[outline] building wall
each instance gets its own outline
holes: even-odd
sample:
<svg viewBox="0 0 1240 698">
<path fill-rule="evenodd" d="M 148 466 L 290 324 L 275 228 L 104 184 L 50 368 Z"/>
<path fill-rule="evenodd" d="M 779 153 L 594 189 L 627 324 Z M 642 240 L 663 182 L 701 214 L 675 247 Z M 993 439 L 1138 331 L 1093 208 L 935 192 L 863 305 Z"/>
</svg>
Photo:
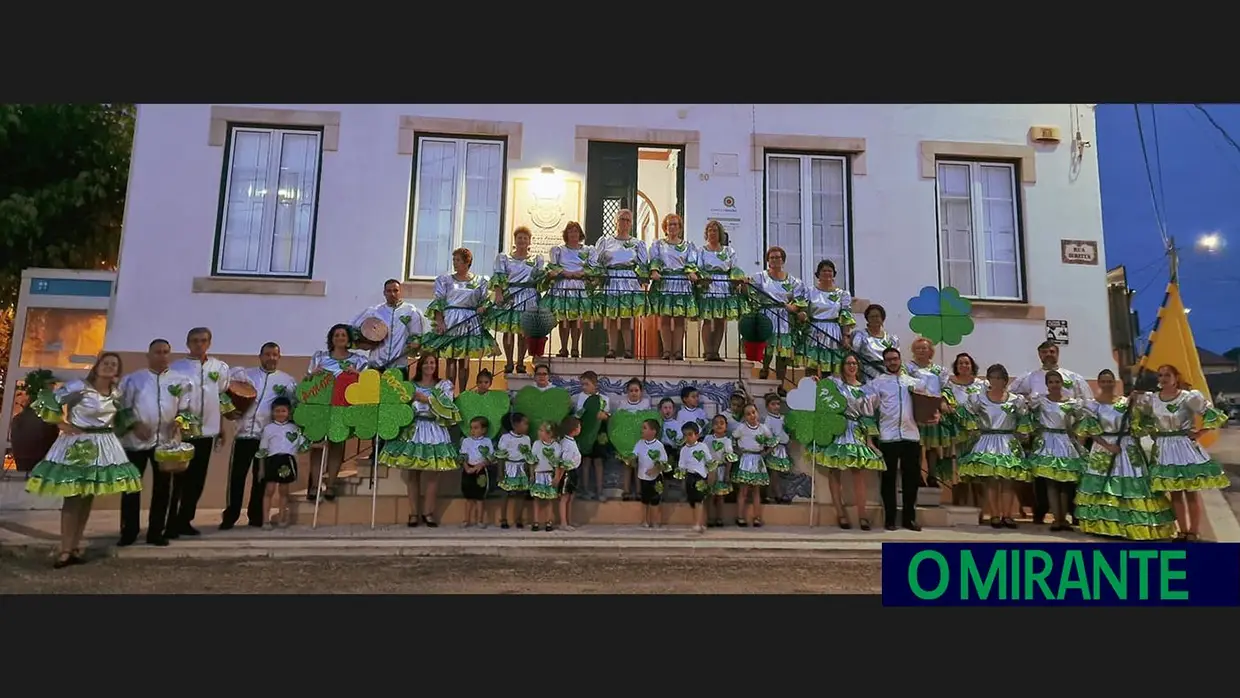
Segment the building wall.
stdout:
<svg viewBox="0 0 1240 698">
<path fill-rule="evenodd" d="M 380 300 L 380 283 L 387 277 L 405 278 L 412 161 L 410 124 L 461 124 L 442 119 L 468 120 L 475 128 L 509 129 L 509 201 L 517 179 L 533 177 L 541 166 L 553 166 L 578 198 L 585 178 L 584 134 L 597 139 L 641 138 L 684 145 L 686 228 L 698 240 L 705 221 L 731 196 L 741 223 L 732 241 L 746 270 L 760 271 L 763 199 L 762 145 L 811 146 L 849 153 L 852 163 L 851 208 L 855 295 L 887 307 L 889 329 L 910 342 L 908 302 L 924 286 L 939 285 L 934 153 L 1020 158 L 1023 247 L 1028 303 L 975 304 L 976 331 L 960 345 L 981 363 L 1004 362 L 1013 373 L 1036 367 L 1036 346 L 1046 335 L 1045 319 L 1067 320 L 1072 340 L 1063 350 L 1064 365 L 1088 376 L 1114 365 L 1108 324 L 1096 148 L 1086 149 L 1078 162 L 1071 136 L 1078 127 L 1084 140 L 1096 142 L 1091 111 L 1068 105 L 270 105 L 259 108 L 291 118 L 323 118 L 326 124 L 317 223 L 312 282 L 210 280 L 224 156 L 220 129 L 228 118 L 249 121 L 265 117 L 265 112 L 207 105 L 142 105 L 139 109 L 118 281 L 107 339 L 108 349 L 140 352 L 154 336 L 166 336 L 177 345 L 192 325 L 212 327 L 217 352 L 252 356 L 263 341 L 278 340 L 288 356 L 305 356 L 322 346 L 325 328 Z M 1096 241 L 1100 258 L 1097 266 L 1062 264 L 1060 238 Z M 1060 127 L 1064 140 L 1056 145 L 1031 145 L 1028 132 L 1033 125 Z M 408 287 L 414 300 L 424 307 L 431 287 L 423 282 Z M 522 214 L 510 207 L 506 214 L 508 229 Z"/>
</svg>

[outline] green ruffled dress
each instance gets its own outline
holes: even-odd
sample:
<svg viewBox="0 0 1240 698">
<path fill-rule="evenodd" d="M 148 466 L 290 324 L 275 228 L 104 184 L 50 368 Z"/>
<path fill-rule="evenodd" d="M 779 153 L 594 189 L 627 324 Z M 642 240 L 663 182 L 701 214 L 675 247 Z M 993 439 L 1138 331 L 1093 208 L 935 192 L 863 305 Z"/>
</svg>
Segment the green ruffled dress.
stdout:
<svg viewBox="0 0 1240 698">
<path fill-rule="evenodd" d="M 428 401 L 414 400 L 415 419 L 413 423 L 403 429 L 396 439 L 385 442 L 378 458 L 379 464 L 393 468 L 412 470 L 439 471 L 455 470 L 459 468 L 458 451 L 450 438 L 448 428 L 461 420 L 461 414 L 453 400 L 453 385 L 445 379 L 431 389 L 421 385 L 415 385 L 416 394 L 428 397 Z"/>
<path fill-rule="evenodd" d="M 585 278 L 566 278 L 565 274 L 586 274 L 589 261 L 593 254 L 592 248 L 585 246 L 574 248 L 566 246 L 556 246 L 551 249 L 549 261 L 539 281 L 538 291 L 542 294 L 540 302 L 541 306 L 551 311 L 558 321 L 590 320 L 595 318 L 597 313 L 593 296 L 588 292 Z"/>
<path fill-rule="evenodd" d="M 435 313 L 442 313 L 444 329 L 442 335 L 433 329 L 422 336 L 422 351 L 447 359 L 479 358 L 497 355 L 500 349 L 494 338 L 484 325 L 483 319 L 490 310 L 491 305 L 488 293 L 489 283 L 485 277 L 471 274 L 466 281 L 457 280 L 450 273 L 437 277 L 434 288 L 434 298 L 428 306 L 428 314 L 433 318 Z"/>
<path fill-rule="evenodd" d="M 1120 397 L 1111 403 L 1101 403 L 1094 400 L 1086 401 L 1076 428 L 1078 434 L 1093 437 L 1094 442 L 1085 462 L 1085 468 L 1077 487 L 1074 519 L 1082 532 L 1139 541 L 1162 540 L 1173 538 L 1177 532 L 1174 511 L 1167 496 L 1152 490 L 1148 473 L 1146 456 L 1137 439 L 1145 429 L 1139 417 L 1133 423 L 1125 419 L 1129 411 L 1128 399 Z M 1119 445 L 1120 453 L 1113 455 L 1103 447 L 1102 442 Z"/>
<path fill-rule="evenodd" d="M 1034 429 L 1034 438 L 1028 461 L 1035 477 L 1065 483 L 1078 482 L 1085 467 L 1085 458 L 1079 445 L 1072 435 L 1073 424 L 1083 413 L 1083 404 L 1080 400 L 1070 399 L 1057 403 L 1043 395 L 1033 395 L 1028 398 L 1030 421 Z"/>
<path fill-rule="evenodd" d="M 844 337 L 853 330 L 855 323 L 851 310 L 852 297 L 845 289 L 835 288 L 828 291 L 815 287 L 807 289 L 807 311 L 808 322 L 797 325 L 801 335 L 794 352 L 800 364 L 827 373 L 836 373 L 841 369 L 844 359 L 849 353 L 844 347 Z"/>
<path fill-rule="evenodd" d="M 699 316 L 698 300 L 688 274 L 698 274 L 697 258 L 699 253 L 693 243 L 685 241 L 675 245 L 664 239 L 659 239 L 650 246 L 648 267 L 651 273 L 657 272 L 661 278 L 657 281 L 652 280 L 647 295 L 648 313 L 662 317 L 679 317 L 695 319 Z"/>
<path fill-rule="evenodd" d="M 920 442 L 924 448 L 947 448 L 955 444 L 955 421 L 950 411 L 947 415 L 942 415 L 939 424 L 927 424 L 919 425 Z M 924 367 L 920 366 L 914 362 L 910 361 L 905 364 L 905 371 L 911 376 L 926 381 L 928 385 L 933 387 L 935 392 L 942 392 L 943 382 L 947 375 L 942 366 L 932 363 Z M 945 391 L 944 398 L 949 405 L 953 404 L 955 398 L 949 391 Z"/>
<path fill-rule="evenodd" d="M 1213 406 L 1203 394 L 1195 390 L 1181 390 L 1173 399 L 1164 401 L 1159 394 L 1141 394 L 1134 403 L 1141 416 L 1141 423 L 1148 426 L 1148 434 L 1154 441 L 1149 455 L 1151 487 L 1156 492 L 1195 491 L 1227 488 L 1230 483 L 1222 468 L 1190 434 L 1196 429 L 1218 429 L 1226 423 L 1227 417 Z"/>
<path fill-rule="evenodd" d="M 971 394 L 963 407 L 978 426 L 978 437 L 958 460 L 957 471 L 962 479 L 978 479 L 997 478 L 1028 483 L 1032 478 L 1032 468 L 1027 459 L 1019 437 L 1031 433 L 1032 429 L 1028 419 L 1028 407 L 1024 397 L 1010 393 L 1000 402 L 993 402 L 985 393 Z"/>
<path fill-rule="evenodd" d="M 523 260 L 504 253 L 497 255 L 489 285 L 489 291 L 492 295 L 498 290 L 502 296 L 501 302 L 492 306 L 483 318 L 483 325 L 489 330 L 496 333 L 521 334 L 521 316 L 528 310 L 538 307 L 539 303 L 538 285 L 544 272 L 544 261 L 542 257 L 527 253 Z"/>
<path fill-rule="evenodd" d="M 614 319 L 625 319 L 645 316 L 648 312 L 647 297 L 642 285 L 649 276 L 649 262 L 645 242 L 632 237 L 623 240 L 609 236 L 601 239 L 594 248 L 587 272 L 587 285 L 591 290 L 595 317 Z"/>
<path fill-rule="evenodd" d="M 885 461 L 869 444 L 869 437 L 878 435 L 878 426 L 875 419 L 876 397 L 867 393 L 859 386 L 850 385 L 837 378 L 832 377 L 846 399 L 847 405 L 845 411 L 846 429 L 831 443 L 818 449 L 811 455 L 815 464 L 821 467 L 840 470 L 853 469 L 881 471 L 885 470 Z"/>
<path fill-rule="evenodd" d="M 52 497 L 98 496 L 141 492 L 142 474 L 129 460 L 114 430 L 121 412 L 119 391 L 104 395 L 83 381 L 71 381 L 56 389 L 43 391 L 28 409 L 34 409 L 41 418 L 50 423 L 58 424 L 64 421 L 63 407 L 68 406 L 68 423 L 80 430 L 78 434 L 61 433 L 44 458 L 31 471 L 24 489 L 31 494 Z"/>
<path fill-rule="evenodd" d="M 753 277 L 750 286 L 750 306 L 758 310 L 770 320 L 772 328 L 772 335 L 766 345 L 766 357 L 793 358 L 800 333 L 795 327 L 786 305 L 792 305 L 800 311 L 807 310 L 807 289 L 800 280 L 786 272 L 784 279 L 775 279 L 766 270 Z"/>
<path fill-rule="evenodd" d="M 743 270 L 735 266 L 735 251 L 729 246 L 723 246 L 716 251 L 703 246 L 697 249 L 697 266 L 701 281 L 697 286 L 697 295 L 698 317 L 703 320 L 736 320 L 750 311 L 748 295 L 740 291 L 739 283 L 746 278 Z"/>
</svg>

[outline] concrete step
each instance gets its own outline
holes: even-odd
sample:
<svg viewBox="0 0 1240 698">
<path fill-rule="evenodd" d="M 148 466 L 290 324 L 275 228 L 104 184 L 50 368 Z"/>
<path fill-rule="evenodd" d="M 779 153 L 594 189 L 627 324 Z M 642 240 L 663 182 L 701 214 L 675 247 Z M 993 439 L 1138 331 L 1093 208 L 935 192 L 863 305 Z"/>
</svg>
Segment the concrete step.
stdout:
<svg viewBox="0 0 1240 698">
<path fill-rule="evenodd" d="M 574 501 L 572 515 L 575 523 L 581 525 L 639 525 L 642 519 L 642 505 L 638 502 L 607 501 Z M 836 518 L 832 506 L 819 504 L 813 507 L 807 502 L 798 501 L 791 504 L 763 506 L 762 516 L 768 526 L 810 527 L 812 512 L 814 526 L 836 528 Z M 368 496 L 340 495 L 332 502 L 320 501 L 317 521 L 319 526 L 371 524 L 372 497 Z M 927 527 L 946 528 L 961 526 L 976 526 L 979 510 L 973 507 L 934 506 L 918 508 L 918 522 Z M 374 498 L 374 524 L 380 526 L 405 524 L 410 513 L 407 497 L 380 495 Z M 440 499 L 437 518 L 444 525 L 457 525 L 464 521 L 466 506 L 465 499 Z M 661 506 L 665 522 L 671 525 L 687 526 L 693 523 L 693 511 L 687 503 L 666 503 Z M 294 523 L 309 524 L 313 520 L 315 504 L 306 501 L 304 490 L 294 496 Z M 498 521 L 503 499 L 492 499 L 487 502 L 487 521 Z M 883 518 L 881 504 L 868 507 L 868 517 L 875 529 L 881 529 Z M 736 505 L 725 505 L 724 521 L 730 523 L 735 520 Z M 527 503 L 524 508 L 524 519 L 530 521 L 533 508 Z M 854 511 L 850 508 L 848 514 L 853 517 Z"/>
</svg>

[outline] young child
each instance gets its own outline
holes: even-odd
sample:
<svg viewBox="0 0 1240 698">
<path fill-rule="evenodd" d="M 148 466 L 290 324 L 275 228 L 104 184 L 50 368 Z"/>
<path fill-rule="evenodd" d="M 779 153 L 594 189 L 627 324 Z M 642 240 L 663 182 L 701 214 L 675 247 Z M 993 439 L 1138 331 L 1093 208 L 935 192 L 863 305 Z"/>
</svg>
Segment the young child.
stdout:
<svg viewBox="0 0 1240 698">
<path fill-rule="evenodd" d="M 643 528 L 662 528 L 661 513 L 659 507 L 663 490 L 663 473 L 668 469 L 668 458 L 663 445 L 659 439 L 659 424 L 657 420 L 649 419 L 642 422 L 642 439 L 635 447 L 637 477 L 640 482 L 640 496 L 643 507 Z"/>
<path fill-rule="evenodd" d="M 660 441 L 664 444 L 669 463 L 674 464 L 679 463 L 679 451 L 684 442 L 681 427 L 683 422 L 679 419 L 675 402 L 669 396 L 659 400 L 658 407 L 663 422 Z M 679 487 L 682 483 L 680 479 L 673 478 L 673 482 L 665 482 L 665 489 L 663 498 L 670 502 L 679 500 Z"/>
<path fill-rule="evenodd" d="M 789 437 L 784 426 L 784 418 L 781 413 L 782 401 L 778 393 L 769 393 L 764 398 L 767 415 L 763 422 L 777 442 L 763 459 L 770 479 L 769 494 L 770 500 L 776 503 L 786 504 L 791 502 L 791 498 L 784 495 L 782 485 L 785 474 L 791 471 L 792 463 L 788 453 Z"/>
<path fill-rule="evenodd" d="M 767 427 L 760 422 L 757 406 L 750 402 L 744 408 L 742 424 L 733 432 L 734 445 L 740 454 L 739 465 L 731 473 L 732 481 L 739 485 L 738 506 L 736 525 L 743 528 L 751 524 L 756 528 L 763 525 L 761 517 L 762 505 L 760 493 L 763 486 L 768 485 L 770 481 L 764 461 L 764 456 L 774 444 L 775 440 Z M 747 506 L 749 516 L 745 516 Z"/>
<path fill-rule="evenodd" d="M 555 480 L 556 471 L 559 467 L 562 449 L 556 435 L 554 426 L 549 422 L 542 422 L 538 428 L 538 440 L 534 445 L 535 464 L 533 481 L 530 486 L 530 494 L 533 499 L 533 520 L 530 531 L 541 531 L 540 521 L 544 524 L 547 532 L 554 530 L 552 519 L 552 507 L 550 502 L 559 496 Z"/>
<path fill-rule="evenodd" d="M 462 470 L 461 491 L 466 503 L 466 518 L 461 527 L 467 528 L 476 525 L 481 528 L 485 528 L 485 500 L 488 494 L 490 483 L 488 466 L 494 453 L 494 445 L 487 436 L 489 422 L 486 417 L 476 416 L 469 422 L 469 435 L 463 438 L 460 447 Z"/>
<path fill-rule="evenodd" d="M 705 437 L 704 442 L 709 450 L 715 474 L 712 494 L 714 517 L 709 526 L 720 527 L 724 526 L 722 513 L 725 499 L 732 491 L 729 473 L 732 466 L 738 459 L 734 451 L 732 438 L 730 434 L 728 417 L 723 414 L 716 414 L 711 422 L 712 433 Z"/>
<path fill-rule="evenodd" d="M 645 395 L 642 381 L 634 377 L 627 382 L 625 388 L 625 397 L 617 402 L 616 409 L 622 411 L 642 411 L 651 409 L 651 402 Z M 639 478 L 632 468 L 627 468 L 624 477 L 624 501 L 631 501 L 638 490 L 637 483 Z M 656 425 L 656 439 L 658 437 Z"/>
<path fill-rule="evenodd" d="M 743 422 L 743 414 L 745 405 L 749 402 L 745 393 L 741 391 L 736 391 L 730 396 L 729 403 L 729 410 L 725 416 L 727 420 L 728 428 L 728 434 L 732 434 Z"/>
<path fill-rule="evenodd" d="M 683 440 L 684 444 L 679 453 L 677 477 L 684 480 L 687 501 L 694 512 L 694 521 L 693 532 L 704 533 L 706 520 L 706 506 L 704 502 L 715 481 L 715 473 L 708 469 L 711 460 L 709 447 L 699 441 L 699 429 L 696 421 L 688 421 L 682 427 Z"/>
<path fill-rule="evenodd" d="M 605 501 L 604 484 L 604 464 L 607 453 L 607 447 L 596 443 L 591 445 L 582 453 L 585 469 L 582 478 L 583 497 Z M 591 397 L 598 396 L 601 403 L 600 420 L 607 420 L 610 415 L 610 403 L 607 396 L 598 391 L 599 376 L 593 371 L 586 371 L 579 376 L 581 390 L 573 399 L 573 415 L 579 419 L 584 418 L 585 404 Z M 585 486 L 586 475 L 592 476 L 592 487 Z"/>
<path fill-rule="evenodd" d="M 503 463 L 504 475 L 499 484 L 499 488 L 504 492 L 504 501 L 500 524 L 501 529 L 509 529 L 509 517 L 513 518 L 517 529 L 523 528 L 522 518 L 525 497 L 530 485 L 526 467 L 534 461 L 532 446 L 528 433 L 528 420 L 523 414 L 514 412 L 504 417 L 503 432 L 498 443 L 494 456 L 497 461 Z"/>
<path fill-rule="evenodd" d="M 562 435 L 559 442 L 560 448 L 560 461 L 556 470 L 556 485 L 559 496 L 559 515 L 560 525 L 566 530 L 571 531 L 575 530 L 571 517 L 572 502 L 578 485 L 578 470 L 583 460 L 575 439 L 581 432 L 581 422 L 577 417 L 569 416 L 562 421 L 558 432 Z"/>
<path fill-rule="evenodd" d="M 545 391 L 553 387 L 550 381 L 551 374 L 550 365 L 543 363 L 535 364 L 534 373 L 535 378 L 534 387 L 541 391 Z"/>
<path fill-rule="evenodd" d="M 687 385 L 680 392 L 681 406 L 677 414 L 678 418 L 683 425 L 690 421 L 697 422 L 699 434 L 706 435 L 710 420 L 701 404 L 698 389 Z"/>
<path fill-rule="evenodd" d="M 263 510 L 268 516 L 273 506 L 278 510 L 276 516 L 264 522 L 264 528 L 270 530 L 275 522 L 284 528 L 290 524 L 289 497 L 289 485 L 297 480 L 297 470 L 296 453 L 308 450 L 310 445 L 297 426 L 289 421 L 292 409 L 291 401 L 285 397 L 276 397 L 271 404 L 271 421 L 261 432 L 258 456 L 263 459 L 263 481 L 264 485 Z"/>
</svg>

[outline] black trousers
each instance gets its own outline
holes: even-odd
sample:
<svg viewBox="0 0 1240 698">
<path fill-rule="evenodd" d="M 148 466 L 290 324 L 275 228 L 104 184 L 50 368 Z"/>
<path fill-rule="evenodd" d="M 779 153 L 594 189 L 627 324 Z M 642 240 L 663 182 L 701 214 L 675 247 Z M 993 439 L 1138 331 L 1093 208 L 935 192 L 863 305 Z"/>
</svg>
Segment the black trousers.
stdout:
<svg viewBox="0 0 1240 698">
<path fill-rule="evenodd" d="M 196 514 L 196 507 L 205 486 L 206 476 L 216 437 L 201 437 L 187 440 L 196 450 L 187 470 L 173 476 L 169 509 L 167 531 L 179 533 L 184 527 L 191 525 Z"/>
<path fill-rule="evenodd" d="M 897 475 L 899 476 L 902 490 L 902 524 L 915 522 L 918 491 L 921 481 L 920 458 L 920 442 L 903 440 L 890 442 L 879 442 L 879 448 L 885 462 L 886 468 L 881 477 L 880 491 L 884 509 L 885 524 L 894 525 L 897 520 L 897 505 L 896 501 Z"/>
<path fill-rule="evenodd" d="M 263 518 L 263 499 L 264 489 L 259 459 L 255 458 L 260 444 L 259 439 L 247 438 L 235 438 L 233 445 L 230 462 L 226 507 L 222 515 L 222 521 L 233 524 L 239 519 L 243 503 L 247 479 L 251 481 L 251 486 L 247 509 L 249 523 L 261 523 Z"/>
<path fill-rule="evenodd" d="M 126 451 L 127 458 L 144 476 L 149 463 L 152 471 L 152 485 L 147 538 L 159 538 L 163 536 L 167 522 L 172 476 L 159 470 L 154 461 L 154 448 L 140 451 Z M 138 537 L 140 529 L 141 492 L 123 494 L 121 501 L 121 519 L 120 534 L 122 539 L 134 540 Z"/>
</svg>

